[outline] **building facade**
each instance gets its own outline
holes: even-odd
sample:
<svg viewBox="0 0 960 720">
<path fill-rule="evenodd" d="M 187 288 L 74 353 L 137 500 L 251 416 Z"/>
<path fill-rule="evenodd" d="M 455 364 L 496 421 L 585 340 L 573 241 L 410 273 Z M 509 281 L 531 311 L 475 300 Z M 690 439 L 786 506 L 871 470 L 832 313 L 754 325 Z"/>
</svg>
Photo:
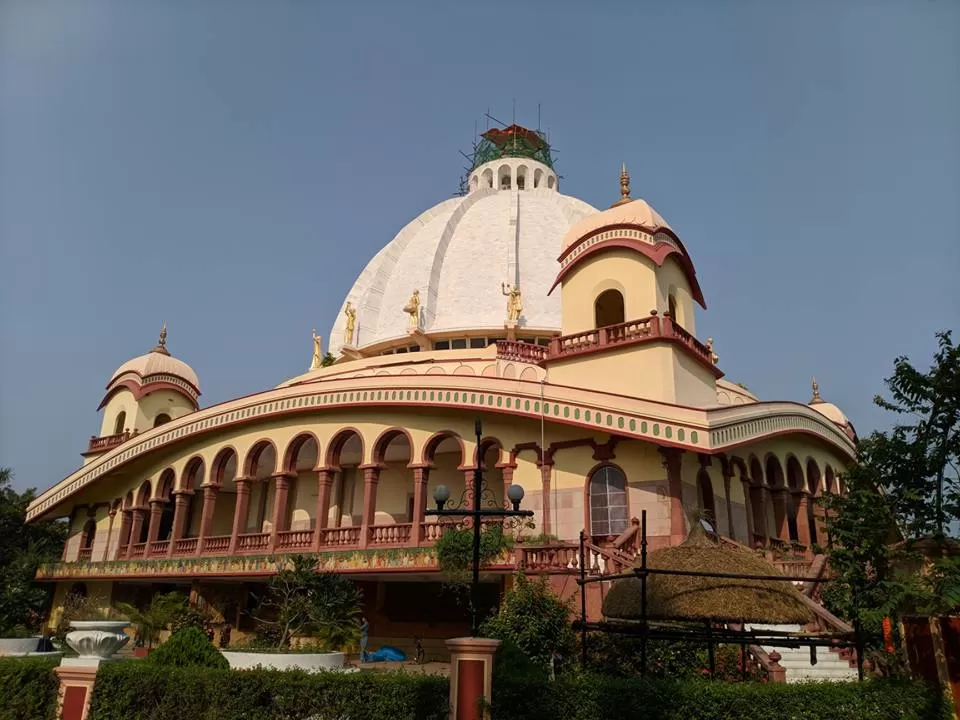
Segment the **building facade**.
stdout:
<svg viewBox="0 0 960 720">
<path fill-rule="evenodd" d="M 28 509 L 28 520 L 68 516 L 71 530 L 61 562 L 41 568 L 38 579 L 56 584 L 54 612 L 72 587 L 103 600 L 143 602 L 160 589 L 182 588 L 242 634 L 249 598 L 289 553 L 315 553 L 319 567 L 351 575 L 364 586 L 372 643 L 447 637 L 464 632 L 465 614 L 443 596 L 433 545 L 444 528 L 424 514 L 437 485 L 446 485 L 454 499 L 473 491 L 474 470 L 480 462 L 492 501 L 500 504 L 514 482 L 525 489 L 523 506 L 534 511 L 533 524 L 485 574 L 493 595 L 515 567 L 550 574 L 559 592 L 572 592 L 579 561 L 577 538 L 586 531 L 589 572 L 611 572 L 633 559 L 640 513 L 646 510 L 651 548 L 679 543 L 694 517 L 707 516 L 719 534 L 803 569 L 824 532 L 814 497 L 843 489 L 841 475 L 854 456 L 854 430 L 840 410 L 815 393 L 810 402 L 765 401 L 724 378 L 711 341 L 697 338 L 696 314 L 707 307 L 691 257 L 677 233 L 643 200 L 631 198 L 626 167 L 620 174 L 620 199 L 604 212 L 561 193 L 547 143 L 539 133 L 513 126 L 484 134 L 464 195 L 439 203 L 413 220 L 371 260 L 352 286 L 329 337 L 335 364 L 325 365 L 317 336 L 310 370 L 270 390 L 201 409 L 199 380 L 190 366 L 169 354 L 165 327 L 156 348 L 116 369 L 105 390 L 100 434 L 91 438 L 81 468 L 42 493 Z M 483 440 L 473 439 L 474 419 L 482 419 Z"/>
</svg>

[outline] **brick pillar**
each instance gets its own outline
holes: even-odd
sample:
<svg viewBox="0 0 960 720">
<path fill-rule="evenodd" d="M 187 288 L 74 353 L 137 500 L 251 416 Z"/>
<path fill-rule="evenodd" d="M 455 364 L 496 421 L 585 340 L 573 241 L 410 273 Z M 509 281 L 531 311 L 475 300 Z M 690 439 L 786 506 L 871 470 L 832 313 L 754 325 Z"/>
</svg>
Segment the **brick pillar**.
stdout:
<svg viewBox="0 0 960 720">
<path fill-rule="evenodd" d="M 91 662 L 89 658 L 75 658 L 64 661 L 53 670 L 59 680 L 59 685 L 56 718 L 60 720 L 86 720 L 89 714 L 90 703 L 99 663 Z M 73 664 L 67 664 L 68 660 L 73 660 Z"/>
<path fill-rule="evenodd" d="M 131 511 L 132 515 L 130 541 L 127 546 L 125 557 L 129 558 L 133 544 L 139 544 L 139 539 L 141 534 L 146 511 L 142 508 L 133 508 Z"/>
<path fill-rule="evenodd" d="M 202 486 L 203 494 L 201 522 L 198 537 L 196 553 L 198 556 L 202 553 L 205 540 L 209 535 L 215 511 L 215 507 L 219 486 L 208 484 Z"/>
<path fill-rule="evenodd" d="M 422 527 L 424 522 L 426 505 L 427 501 L 426 494 L 429 476 L 429 467 L 418 467 L 414 469 L 414 489 L 413 512 L 411 534 L 411 545 L 419 545 L 422 541 Z"/>
<path fill-rule="evenodd" d="M 271 553 L 276 549 L 278 533 L 286 530 L 288 496 L 291 479 L 295 477 L 295 473 L 277 473 L 270 478 L 274 481 L 274 500 L 271 521 L 271 531 L 269 549 Z"/>
<path fill-rule="evenodd" d="M 322 543 L 323 530 L 327 528 L 329 512 L 331 492 L 334 475 L 334 470 L 328 469 L 323 470 L 319 470 L 317 478 L 318 484 L 318 491 L 316 509 L 316 517 L 314 530 L 313 547 L 314 551 L 318 551 Z"/>
<path fill-rule="evenodd" d="M 541 532 L 545 534 L 552 533 L 551 482 L 553 462 L 544 462 L 540 464 L 542 491 L 542 523 Z"/>
<path fill-rule="evenodd" d="M 683 508 L 681 471 L 682 463 L 682 451 L 674 448 L 660 448 L 660 452 L 663 457 L 663 464 L 667 471 L 667 476 L 670 500 L 670 545 L 678 545 L 684 541 L 687 533 L 685 516 Z"/>
<path fill-rule="evenodd" d="M 150 501 L 149 520 L 147 544 L 147 550 L 145 554 L 149 554 L 149 547 L 158 540 L 160 525 L 164 504 L 164 500 L 154 499 Z"/>
<path fill-rule="evenodd" d="M 121 521 L 118 534 L 117 550 L 113 559 L 120 559 L 121 555 L 125 557 L 127 549 L 130 543 L 131 529 L 131 510 L 121 510 Z"/>
<path fill-rule="evenodd" d="M 363 466 L 364 490 L 364 503 L 362 515 L 361 534 L 358 545 L 362 549 L 367 547 L 369 543 L 370 531 L 375 522 L 376 504 L 377 491 L 379 480 L 380 468 L 376 466 Z"/>
<path fill-rule="evenodd" d="M 785 490 L 781 488 L 771 488 L 769 491 L 773 507 L 776 537 L 785 542 L 790 542 L 785 500 Z"/>
<path fill-rule="evenodd" d="M 736 538 L 736 533 L 734 529 L 733 513 L 731 495 L 732 475 L 723 474 L 723 479 L 726 509 L 727 529 L 728 537 L 735 540 Z"/>
<path fill-rule="evenodd" d="M 801 491 L 793 495 L 794 503 L 796 510 L 796 523 L 799 543 L 805 546 L 809 553 L 811 550 L 811 536 L 809 524 L 810 520 L 808 514 L 809 497 L 808 493 Z"/>
<path fill-rule="evenodd" d="M 749 480 L 741 477 L 741 482 L 743 490 L 743 495 L 745 504 L 746 524 L 746 529 L 747 535 L 744 544 L 752 548 L 754 545 L 754 529 L 755 525 L 753 513 L 753 508 L 752 489 Z"/>
<path fill-rule="evenodd" d="M 238 536 L 246 532 L 246 527 L 251 490 L 250 485 L 252 481 L 252 477 L 236 477 L 234 481 L 236 488 L 236 499 L 234 519 L 231 536 L 230 553 L 233 554 L 238 550 Z"/>
<path fill-rule="evenodd" d="M 467 637 L 446 640 L 446 644 L 451 653 L 450 670 L 450 720 L 483 720 L 489 716 L 485 708 L 492 703 L 492 677 L 495 652 L 501 643 L 497 640 Z"/>
</svg>

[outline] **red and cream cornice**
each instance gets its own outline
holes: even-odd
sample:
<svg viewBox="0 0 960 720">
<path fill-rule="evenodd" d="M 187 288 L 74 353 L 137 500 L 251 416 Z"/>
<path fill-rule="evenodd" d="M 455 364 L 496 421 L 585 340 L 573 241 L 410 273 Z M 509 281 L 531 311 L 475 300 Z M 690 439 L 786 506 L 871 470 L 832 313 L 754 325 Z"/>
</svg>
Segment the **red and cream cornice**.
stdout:
<svg viewBox="0 0 960 720">
<path fill-rule="evenodd" d="M 167 373 L 156 373 L 143 376 L 134 371 L 128 371 L 114 377 L 107 386 L 105 394 L 97 409 L 101 410 L 115 393 L 123 389 L 129 390 L 134 396 L 135 400 L 139 400 L 148 393 L 160 390 L 171 390 L 185 396 L 197 407 L 200 394 L 199 389 L 179 376 Z"/>
<path fill-rule="evenodd" d="M 179 445 L 191 444 L 230 429 L 286 416 L 316 414 L 329 410 L 381 410 L 386 406 L 412 409 L 437 408 L 478 411 L 564 424 L 706 454 L 725 452 L 742 445 L 781 434 L 798 433 L 813 436 L 853 458 L 854 444 L 836 425 L 806 405 L 789 402 L 773 402 L 706 409 L 673 405 L 595 391 L 516 379 L 516 362 L 510 377 L 445 374 L 403 374 L 330 378 L 274 389 L 200 410 L 138 435 L 94 459 L 40 495 L 28 508 L 27 520 L 41 516 L 93 482 L 159 450 L 167 452 Z"/>
<path fill-rule="evenodd" d="M 575 267 L 588 258 L 611 249 L 623 249 L 639 253 L 651 260 L 659 267 L 670 257 L 675 257 L 690 286 L 693 297 L 702 307 L 706 308 L 705 300 L 697 279 L 693 264 L 681 241 L 671 229 L 665 227 L 649 228 L 623 223 L 607 225 L 591 232 L 568 246 L 558 258 L 561 268 L 550 290 L 551 293 Z"/>
</svg>

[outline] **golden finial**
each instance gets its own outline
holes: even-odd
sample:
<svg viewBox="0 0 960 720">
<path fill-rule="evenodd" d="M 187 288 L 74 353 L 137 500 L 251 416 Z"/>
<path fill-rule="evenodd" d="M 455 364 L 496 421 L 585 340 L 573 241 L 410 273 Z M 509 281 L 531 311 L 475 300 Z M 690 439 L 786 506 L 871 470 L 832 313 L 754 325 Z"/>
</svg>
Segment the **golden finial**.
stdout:
<svg viewBox="0 0 960 720">
<path fill-rule="evenodd" d="M 815 376 L 812 381 L 812 397 L 809 404 L 814 404 L 823 402 L 820 392 L 820 388 Z"/>
<path fill-rule="evenodd" d="M 161 329 L 157 345 L 153 348 L 152 352 L 168 355 L 171 353 L 166 349 L 167 327 L 165 322 L 164 322 Z"/>
<path fill-rule="evenodd" d="M 630 194 L 630 178 L 625 163 L 623 163 L 621 168 L 620 177 L 620 188 L 621 198 L 612 206 L 614 207 L 621 204 L 627 203 L 632 201 Z"/>
</svg>

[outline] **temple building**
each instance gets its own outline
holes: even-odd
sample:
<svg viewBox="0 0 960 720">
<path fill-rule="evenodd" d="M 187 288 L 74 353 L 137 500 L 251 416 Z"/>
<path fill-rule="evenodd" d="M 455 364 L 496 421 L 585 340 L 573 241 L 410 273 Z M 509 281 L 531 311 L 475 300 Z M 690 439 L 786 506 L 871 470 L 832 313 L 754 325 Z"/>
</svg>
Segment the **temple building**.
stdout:
<svg viewBox="0 0 960 720">
<path fill-rule="evenodd" d="M 168 347 L 166 326 L 153 350 L 122 364 L 109 378 L 101 404 L 100 434 L 90 438 L 81 467 L 43 492 L 28 509 L 28 519 L 69 517 L 70 535 L 60 562 L 41 568 L 38 578 L 56 585 L 53 616 L 71 588 L 108 603 L 147 601 L 154 592 L 180 588 L 215 611 L 236 638 L 251 628 L 245 609 L 285 553 L 312 553 L 322 568 L 350 575 L 363 585 L 371 641 L 409 646 L 414 637 L 438 639 L 464 634 L 466 613 L 442 593 L 434 546 L 444 527 L 424 513 L 438 484 L 448 487 L 453 501 L 473 490 L 474 470 L 480 462 L 493 503 L 504 503 L 505 488 L 518 483 L 534 522 L 483 575 L 494 599 L 516 567 L 549 574 L 559 593 L 574 592 L 580 531 L 586 531 L 589 573 L 610 572 L 633 563 L 641 511 L 646 511 L 651 549 L 681 542 L 696 517 L 707 517 L 717 533 L 799 570 L 810 564 L 824 528 L 814 497 L 842 490 L 841 474 L 854 457 L 854 429 L 842 412 L 822 398 L 815 382 L 811 401 L 764 400 L 725 378 L 713 341 L 697 336 L 697 315 L 708 307 L 691 255 L 675 229 L 642 199 L 632 198 L 628 170 L 622 167 L 613 205 L 603 211 L 562 193 L 547 141 L 541 133 L 514 125 L 483 134 L 463 194 L 443 201 L 415 217 L 368 262 L 343 301 L 325 349 L 316 333 L 309 370 L 262 392 L 202 408 L 197 373 L 170 352 L 199 354 L 213 349 Z M 473 438 L 477 418 L 482 421 L 482 440 Z"/>
</svg>

